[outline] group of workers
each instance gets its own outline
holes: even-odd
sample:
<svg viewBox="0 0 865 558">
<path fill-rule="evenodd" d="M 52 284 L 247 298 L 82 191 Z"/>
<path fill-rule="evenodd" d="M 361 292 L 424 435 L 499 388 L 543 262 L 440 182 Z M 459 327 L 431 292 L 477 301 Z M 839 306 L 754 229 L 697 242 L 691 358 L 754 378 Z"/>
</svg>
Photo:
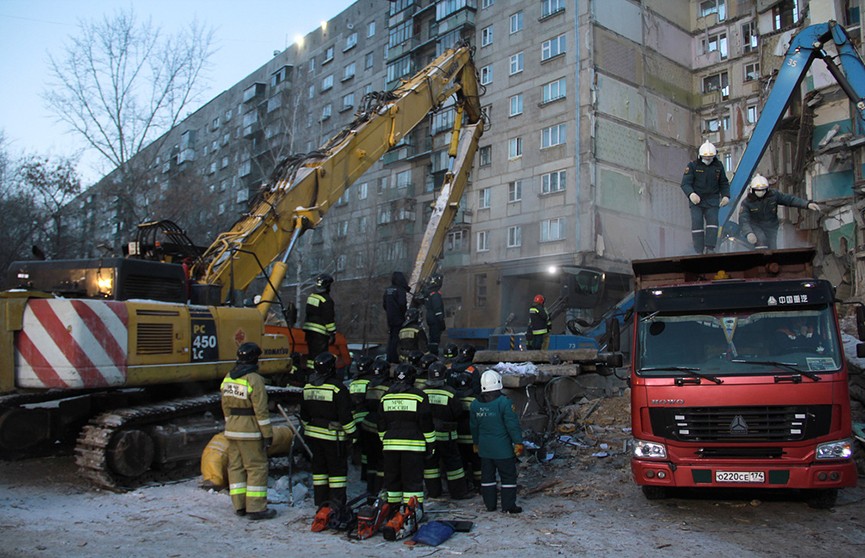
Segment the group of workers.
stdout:
<svg viewBox="0 0 865 558">
<path fill-rule="evenodd" d="M 689 202 L 693 246 L 696 254 L 711 253 L 715 251 L 719 232 L 719 209 L 730 203 L 730 186 L 723 163 L 717 157 L 716 147 L 706 140 L 699 148 L 699 157 L 687 164 L 680 185 Z M 741 236 L 757 249 L 777 249 L 777 236 L 779 224 L 777 209 L 780 205 L 820 211 L 819 205 L 812 201 L 771 189 L 767 178 L 756 173 L 748 186 L 748 192 L 739 209 L 739 224 Z"/>
</svg>

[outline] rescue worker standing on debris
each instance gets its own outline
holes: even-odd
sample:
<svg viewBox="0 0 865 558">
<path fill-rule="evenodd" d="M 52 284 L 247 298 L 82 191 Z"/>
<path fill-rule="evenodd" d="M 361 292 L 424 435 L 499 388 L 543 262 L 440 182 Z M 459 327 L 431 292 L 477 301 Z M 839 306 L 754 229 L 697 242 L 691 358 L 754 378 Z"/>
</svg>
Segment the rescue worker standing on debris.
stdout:
<svg viewBox="0 0 865 558">
<path fill-rule="evenodd" d="M 314 360 L 318 355 L 328 351 L 328 346 L 332 342 L 336 331 L 334 302 L 330 295 L 330 289 L 334 280 L 332 276 L 323 273 L 316 276 L 313 292 L 307 297 L 305 313 L 306 320 L 302 328 L 305 334 L 308 349 L 307 368 L 312 371 L 314 364 Z"/>
<path fill-rule="evenodd" d="M 432 411 L 433 423 L 436 431 L 435 454 L 428 458 L 424 466 L 424 479 L 428 495 L 434 499 L 442 495 L 441 464 L 445 467 L 449 496 L 453 499 L 465 499 L 469 493 L 458 445 L 457 420 L 463 412 L 462 405 L 453 388 L 446 385 L 447 370 L 442 362 L 435 361 L 428 365 L 426 385 L 423 390 L 428 397 Z"/>
<path fill-rule="evenodd" d="M 411 364 L 404 363 L 397 366 L 395 373 L 395 383 L 387 393 L 382 397 L 379 412 L 379 433 L 383 446 L 384 489 L 387 493 L 387 502 L 393 504 L 408 503 L 413 496 L 422 507 L 424 499 L 423 471 L 425 458 L 432 455 L 434 451 L 435 433 L 429 401 L 425 393 L 414 386 L 416 370 Z"/>
<path fill-rule="evenodd" d="M 228 476 L 230 495 L 236 514 L 253 520 L 270 519 L 276 515 L 276 510 L 267 508 L 268 459 L 266 453 L 273 440 L 273 433 L 268 406 L 268 399 L 263 378 L 258 373 L 258 360 L 262 352 L 258 344 L 247 342 L 240 345 L 237 351 L 237 363 L 221 383 L 221 404 L 225 419 L 225 437 L 228 442 Z"/>
<path fill-rule="evenodd" d="M 420 323 L 420 314 L 418 308 L 411 308 L 406 311 L 405 322 L 399 331 L 398 352 L 400 362 L 408 362 L 410 354 L 417 351 L 422 355 L 427 352 L 428 347 L 427 336 Z"/>
<path fill-rule="evenodd" d="M 402 272 L 397 271 L 392 274 L 390 286 L 386 288 L 383 297 L 383 307 L 386 313 L 388 332 L 387 355 L 388 361 L 392 363 L 399 363 L 397 347 L 399 336 L 399 332 L 405 322 L 407 305 L 407 295 L 409 291 L 407 280 Z"/>
<path fill-rule="evenodd" d="M 439 274 L 434 274 L 430 278 L 428 291 L 425 298 L 425 317 L 429 332 L 429 339 L 428 352 L 434 355 L 438 355 L 440 340 L 442 335 L 446 328 L 444 310 L 444 306 L 440 290 L 442 283 L 442 276 Z"/>
<path fill-rule="evenodd" d="M 496 511 L 497 505 L 496 472 L 501 480 L 501 507 L 503 512 L 515 514 L 522 512 L 522 508 L 516 505 L 517 479 L 516 458 L 524 452 L 523 440 L 518 418 L 509 399 L 502 394 L 502 378 L 496 371 L 486 370 L 481 379 L 482 392 L 479 398 L 472 403 L 470 421 L 473 440 L 481 459 L 481 492 L 484 503 L 488 511 Z"/>
<path fill-rule="evenodd" d="M 529 309 L 529 325 L 527 329 L 526 336 L 529 350 L 540 350 L 545 348 L 548 344 L 548 338 L 551 326 L 551 319 L 545 307 L 545 297 L 540 294 L 534 296 L 532 304 Z"/>
<path fill-rule="evenodd" d="M 697 254 L 710 253 L 715 251 L 718 236 L 719 208 L 729 204 L 730 187 L 723 164 L 716 158 L 717 150 L 713 144 L 707 141 L 699 147 L 699 156 L 696 160 L 689 162 L 685 169 L 681 183 L 681 187 L 689 201 L 693 247 Z"/>
<path fill-rule="evenodd" d="M 742 233 L 750 244 L 754 245 L 756 249 L 776 249 L 779 224 L 777 209 L 779 205 L 794 207 L 816 211 L 820 210 L 819 205 L 814 202 L 775 190 L 769 188 L 768 179 L 757 173 L 750 182 L 748 194 L 741 204 L 739 215 L 739 224 Z"/>
<path fill-rule="evenodd" d="M 347 475 L 348 470 L 349 440 L 355 436 L 356 428 L 352 415 L 352 402 L 348 388 L 336 376 L 336 358 L 332 353 L 326 352 L 316 356 L 314 364 L 314 372 L 303 390 L 303 397 L 300 407 L 300 417 L 304 427 L 305 435 L 313 454 L 312 464 L 314 504 L 319 507 L 327 502 L 341 509 L 346 503 Z"/>
</svg>

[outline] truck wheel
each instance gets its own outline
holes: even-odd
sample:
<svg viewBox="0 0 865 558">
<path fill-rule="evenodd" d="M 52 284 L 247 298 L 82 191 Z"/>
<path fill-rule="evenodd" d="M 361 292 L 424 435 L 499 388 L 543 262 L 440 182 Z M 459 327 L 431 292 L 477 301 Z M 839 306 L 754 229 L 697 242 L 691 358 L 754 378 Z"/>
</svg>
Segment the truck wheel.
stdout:
<svg viewBox="0 0 865 558">
<path fill-rule="evenodd" d="M 838 489 L 818 489 L 807 491 L 806 500 L 810 508 L 821 509 L 829 509 L 835 506 L 838 494 Z"/>
<path fill-rule="evenodd" d="M 666 499 L 668 495 L 666 487 L 645 485 L 641 487 L 641 488 L 644 495 L 646 499 L 651 500 L 657 500 Z"/>
</svg>

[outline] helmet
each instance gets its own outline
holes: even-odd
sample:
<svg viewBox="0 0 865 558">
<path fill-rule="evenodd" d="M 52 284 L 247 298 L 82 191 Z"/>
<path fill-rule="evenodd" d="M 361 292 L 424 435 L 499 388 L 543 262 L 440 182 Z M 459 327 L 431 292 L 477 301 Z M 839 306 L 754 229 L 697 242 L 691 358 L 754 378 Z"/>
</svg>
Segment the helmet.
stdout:
<svg viewBox="0 0 865 558">
<path fill-rule="evenodd" d="M 331 352 L 324 352 L 315 357 L 313 367 L 316 373 L 324 377 L 330 376 L 334 374 L 336 369 L 336 358 Z"/>
<path fill-rule="evenodd" d="M 315 278 L 315 287 L 316 291 L 321 292 L 328 292 L 334 280 L 332 276 L 325 273 L 320 273 Z"/>
<path fill-rule="evenodd" d="M 379 379 L 383 380 L 389 378 L 390 368 L 390 364 L 387 360 L 381 359 L 376 359 L 371 366 L 370 372 L 373 377 Z"/>
<path fill-rule="evenodd" d="M 409 363 L 415 367 L 419 367 L 424 354 L 422 351 L 417 350 L 413 350 L 408 354 L 407 359 Z"/>
<path fill-rule="evenodd" d="M 420 311 L 416 308 L 410 308 L 406 311 L 405 318 L 405 324 L 416 322 L 420 321 Z"/>
<path fill-rule="evenodd" d="M 444 364 L 440 361 L 432 362 L 428 368 L 427 379 L 428 377 L 427 386 L 435 387 L 444 385 L 448 371 Z"/>
<path fill-rule="evenodd" d="M 466 372 L 458 372 L 454 373 L 452 372 L 449 376 L 447 381 L 450 386 L 458 390 L 466 389 L 471 387 L 471 375 Z"/>
<path fill-rule="evenodd" d="M 425 371 L 430 369 L 429 368 L 432 364 L 438 361 L 438 356 L 431 354 L 424 354 L 420 359 L 418 365 L 420 369 Z"/>
<path fill-rule="evenodd" d="M 545 298 L 542 294 L 537 294 L 533 299 L 533 303 L 543 305 L 545 302 Z"/>
<path fill-rule="evenodd" d="M 429 281 L 429 285 L 431 289 L 439 289 L 442 285 L 443 279 L 441 275 L 437 273 L 430 276 Z"/>
<path fill-rule="evenodd" d="M 473 345 L 467 344 L 460 347 L 460 356 L 463 360 L 471 363 L 475 355 L 476 349 Z"/>
<path fill-rule="evenodd" d="M 450 343 L 445 346 L 443 353 L 444 358 L 449 359 L 457 358 L 459 350 L 457 345 L 453 343 Z"/>
<path fill-rule="evenodd" d="M 398 365 L 395 371 L 395 379 L 399 382 L 405 383 L 412 385 L 416 376 L 416 370 L 414 366 L 410 364 L 404 363 L 399 365 Z"/>
<path fill-rule="evenodd" d="M 356 377 L 364 377 L 370 375 L 372 371 L 373 361 L 372 357 L 366 356 L 362 356 L 357 362 L 356 367 L 357 373 Z"/>
<path fill-rule="evenodd" d="M 481 392 L 485 392 L 498 391 L 502 389 L 502 380 L 500 374 L 493 370 L 488 370 L 482 373 L 480 383 L 481 381 Z"/>
<path fill-rule="evenodd" d="M 257 364 L 262 352 L 261 348 L 255 342 L 245 342 L 238 347 L 237 352 L 237 363 L 242 364 Z"/>
<path fill-rule="evenodd" d="M 717 149 L 711 142 L 707 141 L 701 145 L 699 149 L 699 153 L 700 157 L 704 157 L 711 158 L 717 156 Z"/>
<path fill-rule="evenodd" d="M 767 178 L 759 174 L 755 174 L 750 183 L 750 187 L 751 191 L 763 191 L 769 189 L 769 184 Z"/>
</svg>

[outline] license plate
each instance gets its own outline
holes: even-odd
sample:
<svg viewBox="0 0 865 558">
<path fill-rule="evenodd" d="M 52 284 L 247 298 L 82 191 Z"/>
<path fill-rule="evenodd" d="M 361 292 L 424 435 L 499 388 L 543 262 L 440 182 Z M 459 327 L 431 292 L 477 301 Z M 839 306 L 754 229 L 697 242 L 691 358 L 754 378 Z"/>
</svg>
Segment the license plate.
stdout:
<svg viewBox="0 0 865 558">
<path fill-rule="evenodd" d="M 763 471 L 749 472 L 725 471 L 715 471 L 715 482 L 748 483 L 765 483 L 765 474 Z"/>
</svg>

